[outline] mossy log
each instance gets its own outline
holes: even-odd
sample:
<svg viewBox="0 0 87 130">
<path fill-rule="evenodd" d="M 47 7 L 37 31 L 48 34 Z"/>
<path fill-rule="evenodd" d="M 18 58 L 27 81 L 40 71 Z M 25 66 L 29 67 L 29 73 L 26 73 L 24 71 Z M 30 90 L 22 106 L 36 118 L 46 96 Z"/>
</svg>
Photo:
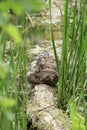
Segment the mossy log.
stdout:
<svg viewBox="0 0 87 130">
<path fill-rule="evenodd" d="M 35 87 L 33 89 L 33 93 L 30 100 L 28 101 L 27 108 L 28 122 L 27 126 L 28 130 L 70 130 L 70 121 L 66 115 L 59 109 L 58 110 L 57 103 L 57 89 L 58 88 L 54 87 L 44 84 L 38 84 L 40 85 L 35 85 Z"/>
</svg>

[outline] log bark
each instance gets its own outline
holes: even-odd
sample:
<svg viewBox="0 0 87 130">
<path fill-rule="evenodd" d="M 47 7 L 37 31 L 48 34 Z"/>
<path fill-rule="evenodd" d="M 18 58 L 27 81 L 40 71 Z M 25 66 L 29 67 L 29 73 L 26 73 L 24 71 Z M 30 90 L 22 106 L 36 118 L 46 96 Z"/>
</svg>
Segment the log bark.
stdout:
<svg viewBox="0 0 87 130">
<path fill-rule="evenodd" d="M 59 109 L 58 110 L 57 103 L 57 89 L 58 88 L 54 87 L 44 84 L 39 84 L 34 87 L 33 92 L 31 98 L 28 102 L 27 107 L 28 123 L 28 130 L 70 130 L 70 121 L 66 115 Z"/>
</svg>

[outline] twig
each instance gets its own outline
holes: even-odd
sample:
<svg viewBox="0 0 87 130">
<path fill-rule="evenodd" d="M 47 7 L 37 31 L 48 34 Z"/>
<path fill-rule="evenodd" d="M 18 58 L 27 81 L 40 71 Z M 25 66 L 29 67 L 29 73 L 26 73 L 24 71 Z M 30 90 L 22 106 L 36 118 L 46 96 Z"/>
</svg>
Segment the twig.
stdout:
<svg viewBox="0 0 87 130">
<path fill-rule="evenodd" d="M 26 14 L 33 28 L 34 26 L 35 28 L 35 25 L 31 17 L 27 11 L 25 11 Z"/>
</svg>

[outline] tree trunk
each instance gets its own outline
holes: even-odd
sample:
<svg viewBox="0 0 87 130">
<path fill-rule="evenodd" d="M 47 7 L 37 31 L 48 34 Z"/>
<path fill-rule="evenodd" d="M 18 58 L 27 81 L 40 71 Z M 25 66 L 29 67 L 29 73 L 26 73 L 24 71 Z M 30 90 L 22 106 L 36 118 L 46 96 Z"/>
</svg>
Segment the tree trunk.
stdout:
<svg viewBox="0 0 87 130">
<path fill-rule="evenodd" d="M 70 121 L 66 115 L 59 109 L 58 110 L 57 103 L 57 89 L 58 88 L 54 87 L 44 84 L 39 84 L 34 87 L 33 92 L 31 98 L 28 103 L 27 106 L 28 123 L 27 126 L 28 124 L 28 130 L 70 130 Z"/>
</svg>

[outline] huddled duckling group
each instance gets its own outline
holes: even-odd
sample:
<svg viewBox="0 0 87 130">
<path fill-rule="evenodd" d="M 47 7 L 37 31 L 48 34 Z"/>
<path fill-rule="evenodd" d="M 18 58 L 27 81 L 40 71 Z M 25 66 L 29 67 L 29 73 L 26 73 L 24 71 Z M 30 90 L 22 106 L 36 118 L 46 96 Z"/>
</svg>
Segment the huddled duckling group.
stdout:
<svg viewBox="0 0 87 130">
<path fill-rule="evenodd" d="M 31 83 L 36 85 L 37 84 L 45 84 L 52 85 L 56 85 L 56 84 L 58 80 L 58 73 L 56 68 L 56 64 L 54 56 L 51 55 L 47 52 L 45 51 L 43 52 L 37 56 L 33 62 L 31 63 L 29 71 L 27 74 L 28 81 Z"/>
</svg>

